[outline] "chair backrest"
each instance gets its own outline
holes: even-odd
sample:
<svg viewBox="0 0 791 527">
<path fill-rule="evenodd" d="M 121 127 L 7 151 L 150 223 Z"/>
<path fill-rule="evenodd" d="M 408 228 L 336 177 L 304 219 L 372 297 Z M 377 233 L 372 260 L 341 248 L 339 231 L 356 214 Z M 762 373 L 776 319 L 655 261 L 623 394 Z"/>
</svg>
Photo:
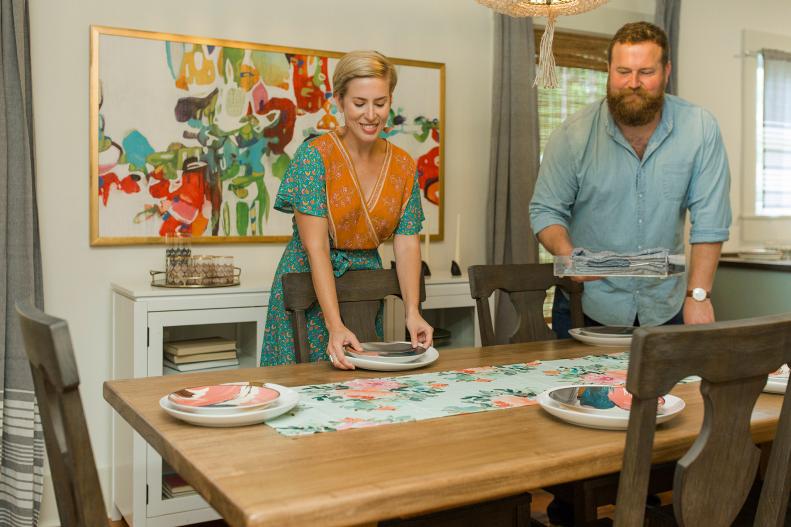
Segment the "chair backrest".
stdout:
<svg viewBox="0 0 791 527">
<path fill-rule="evenodd" d="M 677 382 L 691 375 L 700 376 L 705 415 L 700 434 L 690 449 L 677 463 L 673 488 L 673 506 L 676 519 L 680 526 L 730 526 L 744 504 L 755 478 L 760 455 L 750 435 L 750 421 L 753 408 L 767 381 L 768 374 L 791 362 L 791 314 L 787 314 L 697 326 L 671 326 L 637 329 L 633 337 L 626 386 L 633 396 L 616 508 L 616 526 L 642 526 L 652 452 L 658 397 L 669 392 Z M 785 395 L 755 522 L 756 527 L 782 526 L 791 485 L 791 397 Z"/>
<path fill-rule="evenodd" d="M 382 300 L 388 296 L 402 297 L 396 269 L 379 270 L 368 270 L 348 271 L 336 279 L 335 283 L 341 318 L 346 326 L 353 332 L 360 342 L 368 342 L 381 340 L 376 331 L 376 319 Z M 294 335 L 294 345 L 298 362 L 309 362 L 309 354 L 306 311 L 317 302 L 310 271 L 301 273 L 287 273 L 282 276 L 285 310 L 290 313 Z M 420 302 L 425 301 L 425 286 L 422 274 L 420 280 Z"/>
<path fill-rule="evenodd" d="M 509 343 L 515 343 L 554 339 L 556 335 L 547 325 L 544 318 L 543 307 L 548 289 L 554 286 L 563 290 L 569 295 L 572 327 L 581 327 L 585 324 L 582 309 L 582 284 L 569 279 L 554 276 L 552 264 L 504 264 L 500 265 L 477 265 L 468 267 L 471 295 L 476 301 L 482 346 L 497 344 L 488 298 L 497 290 L 507 293 L 517 313 L 518 325 L 509 339 Z"/>
<path fill-rule="evenodd" d="M 38 403 L 60 519 L 63 527 L 107 527 L 109 523 L 103 499 L 79 391 L 79 379 L 68 326 L 64 320 L 49 316 L 28 304 L 17 303 L 16 309 L 20 319 L 22 333 L 34 383 L 34 389 Z"/>
</svg>

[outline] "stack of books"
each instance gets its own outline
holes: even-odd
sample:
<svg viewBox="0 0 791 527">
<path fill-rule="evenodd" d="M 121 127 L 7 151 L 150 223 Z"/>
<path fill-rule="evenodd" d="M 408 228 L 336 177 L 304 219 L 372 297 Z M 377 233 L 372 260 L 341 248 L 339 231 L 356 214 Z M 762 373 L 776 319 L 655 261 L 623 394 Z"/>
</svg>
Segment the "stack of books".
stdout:
<svg viewBox="0 0 791 527">
<path fill-rule="evenodd" d="M 164 369 L 166 374 L 208 369 L 224 368 L 228 369 L 238 366 L 239 362 L 237 353 L 235 340 L 217 337 L 169 342 L 164 345 Z"/>
<path fill-rule="evenodd" d="M 162 491 L 164 498 L 169 499 L 175 498 L 196 493 L 195 489 L 191 486 L 180 476 L 174 473 L 175 474 L 167 474 L 163 475 L 162 487 Z"/>
</svg>

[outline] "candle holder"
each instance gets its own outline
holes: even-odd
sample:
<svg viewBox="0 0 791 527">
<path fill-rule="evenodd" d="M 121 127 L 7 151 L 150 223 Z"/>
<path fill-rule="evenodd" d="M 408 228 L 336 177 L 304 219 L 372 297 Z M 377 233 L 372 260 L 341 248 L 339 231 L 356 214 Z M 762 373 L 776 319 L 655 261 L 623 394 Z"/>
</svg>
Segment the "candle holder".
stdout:
<svg viewBox="0 0 791 527">
<path fill-rule="evenodd" d="M 451 267 L 450 271 L 452 276 L 461 276 L 462 272 L 460 267 L 458 263 L 454 260 L 452 260 L 451 265 Z"/>
<path fill-rule="evenodd" d="M 422 265 L 421 265 L 423 277 L 430 277 L 431 273 L 430 269 L 428 265 L 425 261 L 422 261 Z"/>
</svg>

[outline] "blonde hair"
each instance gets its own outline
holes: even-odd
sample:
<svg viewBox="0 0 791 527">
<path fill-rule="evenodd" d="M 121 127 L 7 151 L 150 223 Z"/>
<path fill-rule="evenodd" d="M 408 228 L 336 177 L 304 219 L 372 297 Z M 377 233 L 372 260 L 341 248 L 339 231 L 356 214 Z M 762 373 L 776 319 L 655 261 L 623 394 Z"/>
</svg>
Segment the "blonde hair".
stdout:
<svg viewBox="0 0 791 527">
<path fill-rule="evenodd" d="M 333 78 L 333 84 L 334 94 L 341 99 L 346 93 L 349 83 L 356 78 L 380 78 L 389 80 L 389 91 L 391 96 L 397 83 L 397 75 L 395 67 L 385 56 L 378 52 L 370 50 L 348 52 L 339 61 L 334 71 Z"/>
</svg>

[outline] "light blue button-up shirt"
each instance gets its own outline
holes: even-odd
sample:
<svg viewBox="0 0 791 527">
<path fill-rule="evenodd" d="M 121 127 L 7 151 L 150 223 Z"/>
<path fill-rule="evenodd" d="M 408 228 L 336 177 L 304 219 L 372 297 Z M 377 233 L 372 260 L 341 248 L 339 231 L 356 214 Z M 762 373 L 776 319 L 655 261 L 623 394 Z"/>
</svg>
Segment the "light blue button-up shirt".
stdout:
<svg viewBox="0 0 791 527">
<path fill-rule="evenodd" d="M 691 220 L 690 243 L 721 242 L 727 240 L 731 218 L 729 196 L 730 176 L 727 157 L 716 120 L 709 112 L 677 97 L 666 95 L 661 120 L 650 139 L 642 159 L 638 157 L 613 120 L 605 100 L 588 106 L 565 121 L 551 136 L 545 150 L 530 208 L 532 228 L 536 234 L 555 223 L 568 229 L 572 245 L 596 251 L 606 250 L 625 253 L 660 247 L 679 254 L 684 252 L 684 226 L 687 209 Z M 631 325 L 637 315 L 642 325 L 660 325 L 680 312 L 686 292 L 686 276 L 675 276 L 664 279 L 617 277 L 584 283 L 583 312 L 596 321 L 610 325 Z"/>
</svg>

